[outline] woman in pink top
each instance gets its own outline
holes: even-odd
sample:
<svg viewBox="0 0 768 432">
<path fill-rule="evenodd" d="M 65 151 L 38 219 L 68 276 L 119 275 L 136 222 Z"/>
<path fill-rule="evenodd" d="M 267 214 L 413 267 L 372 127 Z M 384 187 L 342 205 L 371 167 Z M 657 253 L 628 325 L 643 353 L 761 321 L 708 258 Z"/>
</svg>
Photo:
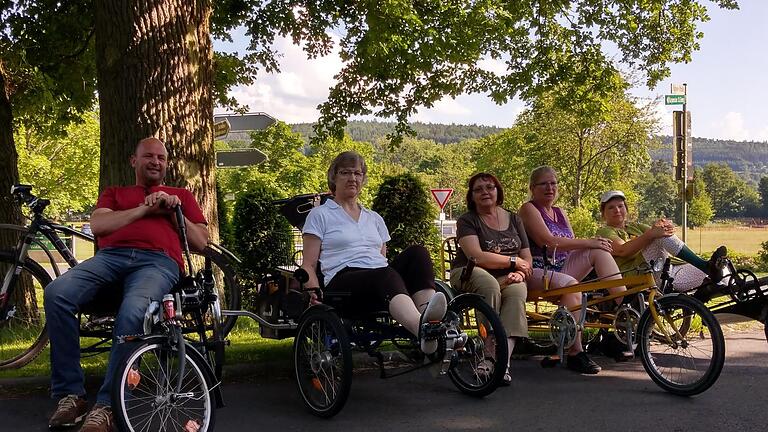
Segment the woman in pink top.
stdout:
<svg viewBox="0 0 768 432">
<path fill-rule="evenodd" d="M 610 240 L 603 238 L 579 239 L 574 237 L 572 228 L 565 212 L 554 204 L 558 196 L 557 174 L 552 167 L 542 166 L 532 171 L 529 184 L 531 200 L 523 204 L 519 213 L 522 219 L 528 236 L 535 269 L 541 269 L 543 265 L 542 248 L 546 246 L 549 259 L 553 266 L 546 269 L 555 271 L 551 284 L 555 287 L 573 285 L 587 276 L 594 268 L 599 277 L 607 279 L 621 279 L 619 270 L 611 254 L 612 248 Z M 577 333 L 576 340 L 568 352 L 567 367 L 580 373 L 595 374 L 602 369 L 584 353 L 581 341 L 581 335 Z M 581 304 L 581 293 L 561 295 L 559 303 L 570 308 Z M 543 277 L 535 277 L 544 272 L 536 271 L 528 282 L 529 290 L 540 291 L 544 289 Z M 626 290 L 623 286 L 610 289 L 612 293 Z M 578 322 L 580 310 L 572 312 Z"/>
</svg>

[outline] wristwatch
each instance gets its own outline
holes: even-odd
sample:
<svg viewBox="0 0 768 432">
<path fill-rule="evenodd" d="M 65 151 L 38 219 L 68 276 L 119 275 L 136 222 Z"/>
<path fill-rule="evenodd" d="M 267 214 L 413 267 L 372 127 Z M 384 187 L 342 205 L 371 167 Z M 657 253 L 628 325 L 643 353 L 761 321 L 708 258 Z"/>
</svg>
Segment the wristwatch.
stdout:
<svg viewBox="0 0 768 432">
<path fill-rule="evenodd" d="M 514 270 L 516 267 L 516 257 L 514 256 L 510 256 L 509 258 L 510 264 L 510 268 Z"/>
</svg>

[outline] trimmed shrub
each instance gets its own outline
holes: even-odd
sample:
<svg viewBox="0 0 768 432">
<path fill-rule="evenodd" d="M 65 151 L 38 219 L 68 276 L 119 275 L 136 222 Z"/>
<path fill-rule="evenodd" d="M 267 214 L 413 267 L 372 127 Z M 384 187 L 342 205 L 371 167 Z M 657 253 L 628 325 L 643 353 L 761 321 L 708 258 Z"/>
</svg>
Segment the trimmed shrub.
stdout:
<svg viewBox="0 0 768 432">
<path fill-rule="evenodd" d="M 440 238 L 434 223 L 437 212 L 430 199 L 429 193 L 423 183 L 414 174 L 406 173 L 401 175 L 385 177 L 380 186 L 372 204 L 372 209 L 381 215 L 389 230 L 391 239 L 387 244 L 387 253 L 389 260 L 410 245 L 422 245 L 429 250 L 434 263 L 438 263 Z"/>
<path fill-rule="evenodd" d="M 768 241 L 761 243 L 761 249 L 758 254 L 756 261 L 758 265 L 757 271 L 762 272 L 768 272 Z"/>
<path fill-rule="evenodd" d="M 239 197 L 235 206 L 232 224 L 233 237 L 232 241 L 235 252 L 242 261 L 239 270 L 239 276 L 243 282 L 242 287 L 256 287 L 265 273 L 270 273 L 270 269 L 280 265 L 291 263 L 292 239 L 292 228 L 288 222 L 271 202 L 278 193 L 264 185 L 256 185 L 252 189 Z M 253 292 L 243 292 L 243 302 L 246 308 L 253 307 Z"/>
</svg>

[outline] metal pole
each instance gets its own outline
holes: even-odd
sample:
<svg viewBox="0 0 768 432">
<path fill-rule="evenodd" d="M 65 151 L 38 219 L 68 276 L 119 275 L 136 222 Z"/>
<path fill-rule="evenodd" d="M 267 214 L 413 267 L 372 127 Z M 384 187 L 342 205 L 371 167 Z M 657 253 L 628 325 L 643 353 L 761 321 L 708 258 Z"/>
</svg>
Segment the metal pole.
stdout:
<svg viewBox="0 0 768 432">
<path fill-rule="evenodd" d="M 682 240 L 685 244 L 687 237 L 687 185 L 688 181 L 687 152 L 687 118 L 686 114 L 687 106 L 687 84 L 683 82 L 684 94 L 683 112 L 681 121 L 682 141 L 682 148 L 683 152 L 682 157 L 682 187 L 681 189 L 682 205 L 681 213 L 682 217 Z"/>
</svg>

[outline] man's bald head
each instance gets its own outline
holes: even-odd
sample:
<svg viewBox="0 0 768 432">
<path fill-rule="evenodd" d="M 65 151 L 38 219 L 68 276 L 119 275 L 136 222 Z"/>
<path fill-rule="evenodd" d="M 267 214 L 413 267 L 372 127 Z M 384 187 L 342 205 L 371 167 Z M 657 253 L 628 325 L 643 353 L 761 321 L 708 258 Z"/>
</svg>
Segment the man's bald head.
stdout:
<svg viewBox="0 0 768 432">
<path fill-rule="evenodd" d="M 147 187 L 162 184 L 166 173 L 167 163 L 167 150 L 163 142 L 157 138 L 153 137 L 148 137 L 139 141 L 136 147 L 134 155 L 131 156 L 131 164 L 135 171 L 137 184 Z"/>
</svg>

